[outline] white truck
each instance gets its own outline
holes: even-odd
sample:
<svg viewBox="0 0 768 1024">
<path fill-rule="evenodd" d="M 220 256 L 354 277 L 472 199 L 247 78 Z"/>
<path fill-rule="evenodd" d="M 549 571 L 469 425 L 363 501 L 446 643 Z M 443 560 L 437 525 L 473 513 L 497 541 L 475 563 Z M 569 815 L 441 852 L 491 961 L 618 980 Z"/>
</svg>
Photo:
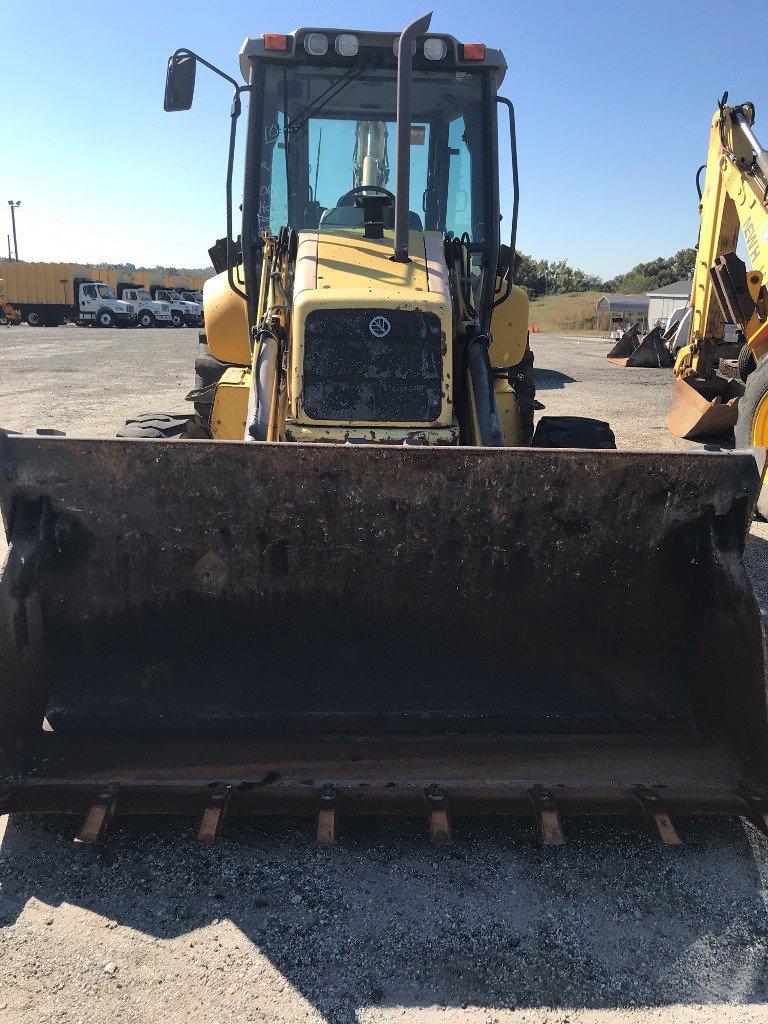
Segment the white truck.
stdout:
<svg viewBox="0 0 768 1024">
<path fill-rule="evenodd" d="M 4 301 L 17 310 L 21 318 L 31 326 L 56 325 L 67 321 L 104 327 L 121 326 L 134 326 L 137 321 L 136 314 L 128 303 L 117 299 L 111 286 L 93 278 L 88 267 L 74 264 L 39 263 L 19 261 L 5 261 L 3 272 Z"/>
<path fill-rule="evenodd" d="M 117 292 L 118 298 L 130 304 L 137 316 L 139 326 L 146 328 L 160 326 L 172 327 L 173 323 L 171 303 L 157 300 L 153 297 L 148 289 L 131 282 L 120 282 L 117 286 Z"/>
<path fill-rule="evenodd" d="M 150 285 L 150 292 L 156 300 L 170 303 L 173 323 L 174 327 L 191 326 L 201 326 L 203 319 L 203 309 L 202 304 L 185 300 L 177 290 L 163 285 Z"/>
<path fill-rule="evenodd" d="M 179 288 L 177 290 L 181 296 L 185 301 L 194 302 L 200 306 L 200 326 L 204 326 L 204 306 L 202 292 L 199 290 L 188 288 Z"/>
</svg>

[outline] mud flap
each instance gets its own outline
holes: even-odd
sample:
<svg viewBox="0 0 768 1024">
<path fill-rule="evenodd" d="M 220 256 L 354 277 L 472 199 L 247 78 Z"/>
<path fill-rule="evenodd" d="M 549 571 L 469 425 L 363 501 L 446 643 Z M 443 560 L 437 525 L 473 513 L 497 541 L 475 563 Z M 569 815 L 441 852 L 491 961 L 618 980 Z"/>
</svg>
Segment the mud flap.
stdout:
<svg viewBox="0 0 768 1024">
<path fill-rule="evenodd" d="M 7 436 L 0 486 L 4 522 L 11 524 L 18 504 L 45 500 L 52 511 L 51 544 L 35 580 L 40 619 L 37 650 L 52 738 L 71 737 L 82 752 L 96 738 L 127 736 L 134 765 L 141 761 L 141 736 L 203 737 L 388 734 L 558 736 L 570 742 L 597 736 L 614 737 L 614 763 L 623 744 L 652 748 L 661 737 L 681 737 L 689 747 L 693 775 L 707 773 L 695 754 L 704 737 L 714 737 L 744 760 L 763 764 L 767 745 L 761 618 L 740 556 L 763 469 L 751 453 L 632 453 L 615 451 L 381 447 L 194 441 L 102 440 Z M 0 649 L 0 684 L 6 709 L 39 698 L 27 693 L 19 659 Z M 17 733 L 3 737 L 6 752 L 25 737 L 17 734 L 30 712 L 8 717 Z M 590 761 L 582 749 L 580 771 L 590 774 Z"/>
<path fill-rule="evenodd" d="M 672 400 L 667 417 L 667 427 L 673 435 L 690 440 L 714 440 L 731 434 L 737 420 L 739 399 L 743 393 L 743 385 L 738 381 L 717 377 L 706 381 L 696 381 L 692 384 L 682 378 L 676 378 Z"/>
</svg>

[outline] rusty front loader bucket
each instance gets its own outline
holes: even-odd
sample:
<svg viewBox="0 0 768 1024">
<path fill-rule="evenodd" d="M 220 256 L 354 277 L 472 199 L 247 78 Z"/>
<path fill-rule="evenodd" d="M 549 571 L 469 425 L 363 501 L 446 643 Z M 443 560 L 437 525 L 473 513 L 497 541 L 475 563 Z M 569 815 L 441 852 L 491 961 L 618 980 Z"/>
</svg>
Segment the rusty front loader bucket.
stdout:
<svg viewBox="0 0 768 1024">
<path fill-rule="evenodd" d="M 673 435 L 690 440 L 717 440 L 732 433 L 736 423 L 738 411 L 738 402 L 744 390 L 740 381 L 715 376 L 707 380 L 685 379 L 678 377 L 675 382 L 673 397 L 667 417 L 667 427 Z"/>
<path fill-rule="evenodd" d="M 112 813 L 153 812 L 200 815 L 200 839 L 212 839 L 223 812 L 317 814 L 319 838 L 331 839 L 337 814 L 427 814 L 434 838 L 449 834 L 449 814 L 536 814 L 555 839 L 559 812 L 734 813 L 758 806 L 765 795 L 766 707 L 761 620 L 740 556 L 763 468 L 752 453 L 634 453 L 578 450 L 454 449 L 5 436 L 0 472 L 0 496 L 11 547 L 0 584 L 0 724 L 4 770 L 0 794 L 6 810 L 83 811 L 83 839 L 97 838 Z"/>
</svg>

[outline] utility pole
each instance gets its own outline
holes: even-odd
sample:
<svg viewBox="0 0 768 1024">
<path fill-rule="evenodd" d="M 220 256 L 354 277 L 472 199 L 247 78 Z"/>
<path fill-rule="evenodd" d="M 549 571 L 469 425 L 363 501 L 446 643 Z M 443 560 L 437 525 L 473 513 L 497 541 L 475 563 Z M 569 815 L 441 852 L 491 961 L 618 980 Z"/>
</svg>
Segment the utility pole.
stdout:
<svg viewBox="0 0 768 1024">
<path fill-rule="evenodd" d="M 21 201 L 17 201 L 9 200 L 8 203 L 11 211 L 12 227 L 14 246 L 15 258 L 18 262 L 19 257 L 18 252 L 17 234 L 16 230 L 15 215 L 15 210 L 21 205 Z"/>
</svg>

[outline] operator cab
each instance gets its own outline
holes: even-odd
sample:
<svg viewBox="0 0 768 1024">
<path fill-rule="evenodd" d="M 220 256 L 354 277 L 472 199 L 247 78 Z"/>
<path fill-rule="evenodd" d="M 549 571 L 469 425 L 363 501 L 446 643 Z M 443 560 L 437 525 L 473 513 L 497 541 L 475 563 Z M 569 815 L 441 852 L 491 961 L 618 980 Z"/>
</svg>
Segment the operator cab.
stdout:
<svg viewBox="0 0 768 1024">
<path fill-rule="evenodd" d="M 380 237 L 394 229 L 397 101 L 397 34 L 301 28 L 290 35 L 270 35 L 245 41 L 240 57 L 242 73 L 251 86 L 248 169 L 246 179 L 252 207 L 250 237 L 257 238 L 264 229 L 275 237 L 283 227 L 299 231 L 365 230 L 367 237 Z M 470 269 L 479 300 L 494 285 L 487 270 L 496 263 L 499 225 L 496 142 L 496 91 L 507 67 L 502 55 L 479 44 L 463 45 L 450 36 L 429 35 L 416 40 L 411 83 L 409 230 L 465 239 L 471 251 Z"/>
</svg>

